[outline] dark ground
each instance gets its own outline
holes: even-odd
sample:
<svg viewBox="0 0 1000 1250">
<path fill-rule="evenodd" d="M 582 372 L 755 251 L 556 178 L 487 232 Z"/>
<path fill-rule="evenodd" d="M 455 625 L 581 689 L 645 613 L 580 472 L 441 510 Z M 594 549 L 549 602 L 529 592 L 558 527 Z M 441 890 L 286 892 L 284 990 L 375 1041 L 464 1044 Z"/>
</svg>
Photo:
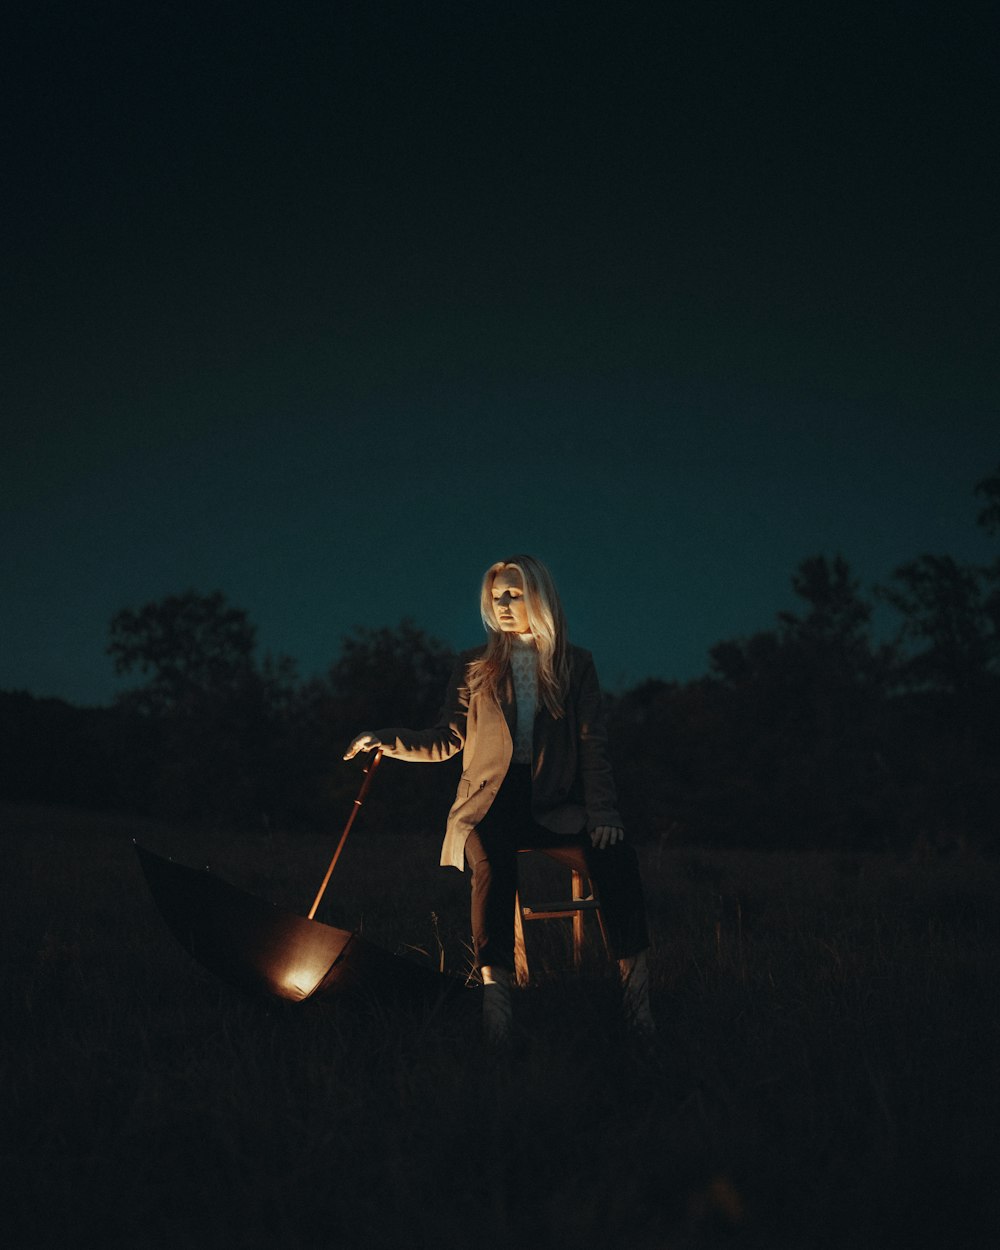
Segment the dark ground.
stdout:
<svg viewBox="0 0 1000 1250">
<path fill-rule="evenodd" d="M 1000 1214 L 995 1177 L 1000 1109 L 997 1074 L 1000 865 L 989 859 L 716 853 L 646 846 L 642 852 L 655 943 L 652 960 L 659 1038 L 652 1049 L 635 1044 L 619 1022 L 615 985 L 595 958 L 579 976 L 567 968 L 564 944 L 547 933 L 531 946 L 540 983 L 516 996 L 517 1045 L 500 1058 L 483 1049 L 473 1012 L 412 1013 L 373 1000 L 292 1006 L 247 999 L 204 973 L 174 943 L 151 903 L 131 846 L 131 836 L 304 913 L 333 849 L 320 837 L 202 835 L 111 817 L 8 805 L 0 810 L 0 909 L 5 957 L 2 1152 L 8 1246 L 432 1248 L 505 1247 L 936 1247 L 991 1245 Z M 337 869 L 321 918 L 354 927 L 385 947 L 465 972 L 466 881 L 436 868 L 436 844 L 404 835 L 367 836 L 358 829 Z"/>
</svg>

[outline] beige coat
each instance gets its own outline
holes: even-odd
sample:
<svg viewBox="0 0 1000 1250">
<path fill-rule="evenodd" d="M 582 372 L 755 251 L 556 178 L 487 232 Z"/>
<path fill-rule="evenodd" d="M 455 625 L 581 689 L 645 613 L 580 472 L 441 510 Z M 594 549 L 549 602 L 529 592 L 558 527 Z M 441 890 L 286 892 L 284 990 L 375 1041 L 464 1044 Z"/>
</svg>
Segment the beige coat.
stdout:
<svg viewBox="0 0 1000 1250">
<path fill-rule="evenodd" d="M 483 646 L 462 653 L 450 678 L 445 700 L 434 727 L 421 730 L 390 728 L 375 731 L 387 756 L 413 762 L 439 762 L 463 751 L 463 773 L 448 817 L 440 864 L 463 869 L 465 840 L 489 810 L 510 765 L 518 710 L 510 677 L 497 698 L 480 693 L 469 696 L 467 666 L 485 652 Z M 622 826 L 608 753 L 600 689 L 592 656 L 584 649 L 570 646 L 570 684 L 563 717 L 556 721 L 539 701 L 533 734 L 532 803 L 534 820 L 557 835 L 569 836 L 604 825 Z"/>
</svg>

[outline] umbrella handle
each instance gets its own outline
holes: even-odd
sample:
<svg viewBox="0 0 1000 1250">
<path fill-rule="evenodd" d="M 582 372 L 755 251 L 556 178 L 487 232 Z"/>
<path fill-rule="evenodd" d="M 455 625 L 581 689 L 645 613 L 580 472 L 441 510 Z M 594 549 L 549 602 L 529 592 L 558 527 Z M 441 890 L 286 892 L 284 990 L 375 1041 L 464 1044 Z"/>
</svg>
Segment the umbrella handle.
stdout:
<svg viewBox="0 0 1000 1250">
<path fill-rule="evenodd" d="M 382 757 L 383 753 L 381 747 L 375 753 L 371 761 L 364 770 L 364 779 L 339 842 L 307 918 L 313 920 L 345 843 L 355 818 L 365 798 L 375 771 Z"/>
</svg>

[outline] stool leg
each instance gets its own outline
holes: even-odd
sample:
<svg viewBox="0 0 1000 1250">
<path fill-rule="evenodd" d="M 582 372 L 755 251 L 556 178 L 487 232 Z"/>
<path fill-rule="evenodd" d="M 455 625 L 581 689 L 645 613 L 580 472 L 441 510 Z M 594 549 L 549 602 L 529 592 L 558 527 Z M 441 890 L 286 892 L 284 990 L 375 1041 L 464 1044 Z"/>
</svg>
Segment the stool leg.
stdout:
<svg viewBox="0 0 1000 1250">
<path fill-rule="evenodd" d="M 583 912 L 577 909 L 572 915 L 573 933 L 573 949 L 574 965 L 578 970 L 582 962 L 582 957 L 584 937 Z M 573 900 L 579 900 L 584 898 L 582 873 L 574 869 L 572 873 L 572 891 L 571 896 Z"/>
<path fill-rule="evenodd" d="M 514 957 L 515 981 L 518 986 L 524 986 L 528 984 L 529 978 L 529 970 L 526 952 L 520 896 L 519 891 L 515 893 L 514 910 Z"/>
</svg>

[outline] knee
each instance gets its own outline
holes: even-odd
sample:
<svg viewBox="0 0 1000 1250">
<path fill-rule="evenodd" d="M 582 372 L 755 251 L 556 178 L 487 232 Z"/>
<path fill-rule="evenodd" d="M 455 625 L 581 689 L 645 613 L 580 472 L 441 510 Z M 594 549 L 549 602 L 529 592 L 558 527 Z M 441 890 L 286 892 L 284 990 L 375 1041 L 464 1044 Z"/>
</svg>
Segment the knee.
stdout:
<svg viewBox="0 0 1000 1250">
<path fill-rule="evenodd" d="M 589 861 L 594 879 L 599 883 L 626 882 L 638 880 L 640 874 L 638 857 L 632 844 L 626 841 L 610 845 L 601 850 L 593 851 Z"/>
<path fill-rule="evenodd" d="M 608 844 L 602 848 L 595 847 L 590 850 L 590 855 L 595 862 L 603 864 L 620 864 L 637 861 L 637 857 L 634 846 L 625 839 L 612 844 Z"/>
</svg>

